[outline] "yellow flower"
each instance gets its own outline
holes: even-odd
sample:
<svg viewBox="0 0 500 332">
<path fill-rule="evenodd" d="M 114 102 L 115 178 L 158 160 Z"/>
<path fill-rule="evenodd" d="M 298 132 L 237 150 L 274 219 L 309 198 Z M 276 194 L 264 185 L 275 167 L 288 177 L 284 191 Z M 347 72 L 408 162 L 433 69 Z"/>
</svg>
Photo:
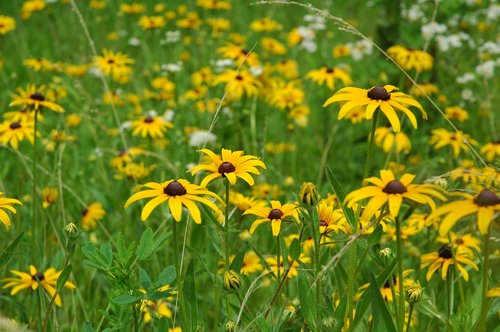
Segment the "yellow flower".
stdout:
<svg viewBox="0 0 500 332">
<path fill-rule="evenodd" d="M 324 108 L 334 102 L 346 102 L 340 109 L 338 119 L 341 119 L 352 110 L 360 106 L 366 106 L 365 111 L 365 119 L 372 119 L 374 112 L 379 108 L 387 117 L 391 125 L 397 133 L 400 131 L 401 127 L 396 111 L 404 112 L 414 127 L 417 128 L 417 120 L 414 114 L 407 107 L 414 106 L 420 110 L 423 118 L 427 120 L 427 115 L 420 104 L 410 96 L 400 92 L 394 92 L 397 88 L 391 85 L 385 85 L 384 87 L 376 86 L 368 90 L 354 87 L 347 87 L 340 90 L 327 100 L 323 105 Z"/>
<path fill-rule="evenodd" d="M 186 17 L 177 21 L 176 24 L 179 27 L 189 29 L 194 29 L 198 28 L 201 24 L 201 20 L 197 12 L 191 12 L 187 13 Z"/>
<path fill-rule="evenodd" d="M 462 235 L 451 232 L 448 236 L 442 236 L 438 237 L 437 241 L 441 243 L 451 245 L 452 249 L 462 252 L 467 251 L 471 257 L 474 255 L 474 250 L 480 253 L 481 251 L 480 245 L 481 241 L 469 234 Z"/>
<path fill-rule="evenodd" d="M 394 299 L 392 292 L 390 279 L 388 279 L 380 289 L 381 294 L 383 299 L 388 302 L 392 302 Z M 413 272 L 413 269 L 403 270 L 403 286 L 405 290 L 415 282 L 412 279 L 406 278 L 409 274 Z M 388 277 L 393 279 L 392 280 L 396 297 L 399 296 L 399 278 L 396 276 L 392 275 Z"/>
<path fill-rule="evenodd" d="M 129 4 L 121 4 L 120 6 L 120 10 L 122 13 L 129 14 L 138 14 L 142 13 L 146 10 L 146 6 L 144 4 L 140 3 L 133 3 Z"/>
<path fill-rule="evenodd" d="M 9 215 L 3 210 L 5 209 L 10 211 L 15 214 L 16 213 L 16 209 L 11 205 L 16 204 L 22 205 L 21 201 L 20 201 L 16 199 L 5 197 L 0 197 L 0 220 L 5 226 L 10 227 L 11 223 L 11 221 Z M 0 192 L 0 196 L 1 196 L 5 193 L 1 192 Z"/>
<path fill-rule="evenodd" d="M 6 283 L 2 288 L 4 289 L 13 287 L 12 288 L 10 295 L 15 295 L 21 290 L 30 288 L 34 291 L 41 285 L 51 298 L 56 293 L 55 286 L 58 278 L 62 271 L 58 271 L 54 268 L 49 268 L 43 272 L 39 271 L 32 264 L 29 267 L 30 272 L 28 273 L 15 270 L 10 270 L 10 272 L 19 278 L 9 277 L 1 280 Z M 63 305 L 59 293 L 55 298 L 55 304 L 60 307 Z M 71 282 L 67 281 L 64 286 L 73 289 L 77 287 Z"/>
<path fill-rule="evenodd" d="M 256 228 L 261 224 L 265 222 L 271 223 L 272 229 L 272 233 L 275 237 L 279 235 L 281 226 L 281 222 L 286 219 L 292 217 L 296 220 L 298 220 L 298 207 L 295 203 L 282 205 L 279 201 L 274 201 L 274 199 L 271 203 L 271 208 L 267 207 L 254 207 L 247 210 L 243 213 L 244 215 L 249 214 L 253 214 L 262 218 L 254 221 L 250 229 L 250 233 L 253 234 Z"/>
<path fill-rule="evenodd" d="M 386 52 L 402 67 L 406 70 L 410 70 L 414 69 L 418 72 L 424 71 L 432 69 L 433 61 L 433 57 L 428 53 L 424 51 L 413 49 L 409 49 L 404 47 L 400 45 L 396 45 L 389 48 Z"/>
<path fill-rule="evenodd" d="M 338 68 L 328 67 L 323 67 L 323 68 L 316 70 L 311 71 L 306 74 L 306 78 L 311 79 L 315 83 L 321 86 L 326 83 L 326 86 L 331 90 L 335 90 L 335 80 L 340 80 L 344 85 L 348 85 L 352 84 L 352 80 L 348 73 L 343 70 Z"/>
<path fill-rule="evenodd" d="M 46 97 L 42 94 L 46 86 L 42 85 L 37 88 L 35 84 L 28 84 L 25 91 L 21 88 L 17 88 L 18 94 L 12 94 L 13 101 L 8 106 L 27 106 L 35 110 L 41 110 L 43 106 L 56 112 L 64 112 L 64 109 L 60 106 L 52 101 L 46 100 Z"/>
<path fill-rule="evenodd" d="M 343 57 L 350 55 L 351 51 L 350 47 L 346 45 L 338 45 L 333 48 L 332 53 L 334 57 L 334 58 L 338 58 Z"/>
<path fill-rule="evenodd" d="M 96 226 L 96 222 L 100 220 L 104 217 L 106 213 L 102 206 L 100 202 L 95 202 L 84 208 L 81 213 L 81 222 L 84 229 L 87 230 L 94 229 Z"/>
<path fill-rule="evenodd" d="M 255 52 L 251 52 L 246 49 L 233 44 L 229 44 L 219 48 L 216 51 L 224 57 L 228 58 L 234 61 L 236 65 L 240 65 L 243 61 L 250 66 L 254 66 L 259 64 L 258 56 Z"/>
<path fill-rule="evenodd" d="M 26 139 L 32 144 L 34 143 L 34 122 L 30 121 L 8 121 L 6 122 L 0 123 L 0 143 L 6 145 L 10 143 L 13 149 L 17 150 L 20 142 Z"/>
<path fill-rule="evenodd" d="M 364 182 L 373 184 L 354 191 L 348 194 L 345 200 L 350 209 L 354 204 L 366 198 L 371 197 L 363 212 L 363 218 L 369 219 L 385 204 L 387 204 L 389 212 L 392 217 L 397 217 L 404 199 L 408 199 L 417 203 L 429 205 L 433 211 L 436 207 L 436 205 L 431 197 L 435 197 L 442 200 L 447 200 L 441 193 L 442 189 L 436 185 L 430 184 L 411 184 L 416 175 L 406 173 L 398 181 L 390 170 L 380 170 L 380 178 L 372 177 L 364 180 Z"/>
<path fill-rule="evenodd" d="M 197 0 L 196 4 L 201 7 L 205 9 L 213 10 L 217 9 L 222 10 L 227 10 L 231 9 L 231 2 L 227 0 Z"/>
<path fill-rule="evenodd" d="M 320 233 L 326 235 L 334 230 L 338 234 L 340 230 L 344 233 L 349 234 L 350 230 L 349 224 L 347 222 L 346 218 L 343 218 L 341 211 L 335 209 L 333 205 L 328 205 L 322 201 L 317 207 Z"/>
<path fill-rule="evenodd" d="M 451 249 L 445 245 L 440 248 L 437 252 L 422 255 L 421 260 L 422 268 L 429 266 L 428 271 L 426 275 L 426 281 L 430 280 L 435 271 L 441 268 L 441 276 L 444 281 L 446 279 L 448 270 L 451 265 L 455 265 L 460 272 L 465 281 L 469 281 L 469 276 L 467 271 L 460 263 L 469 265 L 478 271 L 477 265 L 471 260 L 467 252 L 463 252 L 457 251 L 453 254 Z"/>
<path fill-rule="evenodd" d="M 243 212 L 253 207 L 258 206 L 264 206 L 267 204 L 263 201 L 257 199 L 253 197 L 247 197 L 240 193 L 236 193 L 232 192 L 230 196 L 230 203 L 235 206 L 242 212 Z"/>
<path fill-rule="evenodd" d="M 253 186 L 255 182 L 251 174 L 261 174 L 257 167 L 266 169 L 265 164 L 256 157 L 251 155 L 244 155 L 243 151 L 234 151 L 222 148 L 221 155 L 217 155 L 213 152 L 207 149 L 199 150 L 208 156 L 208 161 L 196 166 L 189 170 L 193 175 L 201 171 L 207 171 L 212 173 L 204 178 L 200 186 L 205 187 L 212 181 L 220 177 L 225 177 L 232 185 L 236 184 L 237 178 L 241 178 L 251 186 Z"/>
<path fill-rule="evenodd" d="M 288 264 L 287 265 L 290 269 L 289 274 L 288 272 L 287 278 L 292 278 L 297 277 L 299 272 L 300 264 L 297 260 L 293 261 L 293 265 L 291 257 L 288 257 L 288 261 L 287 259 Z M 276 276 L 277 274 L 278 269 L 277 262 L 277 258 L 275 257 L 267 257 L 266 261 L 271 269 Z M 309 263 L 311 262 L 311 258 L 302 254 L 299 258 L 299 260 L 303 263 Z M 282 260 L 280 266 L 281 274 L 282 276 L 285 272 L 283 262 Z M 282 259 L 284 258 L 283 256 Z"/>
<path fill-rule="evenodd" d="M 212 84 L 215 85 L 222 83 L 226 83 L 226 90 L 230 99 L 241 99 L 244 94 L 249 97 L 255 96 L 259 94 L 259 89 L 262 85 L 259 81 L 254 78 L 248 71 L 244 70 L 240 70 L 239 72 L 235 70 L 228 70 L 223 73 L 217 76 L 214 80 Z"/>
<path fill-rule="evenodd" d="M 286 84 L 279 84 L 273 88 L 270 97 L 269 103 L 281 109 L 290 109 L 294 107 L 303 103 L 304 99 L 304 92 L 300 89 L 296 87 L 294 82 L 290 82 Z"/>
<path fill-rule="evenodd" d="M 262 46 L 269 54 L 274 55 L 283 55 L 287 53 L 287 50 L 285 46 L 277 40 L 273 38 L 267 37 L 263 37 L 261 40 L 261 44 Z"/>
<path fill-rule="evenodd" d="M 57 188 L 50 188 L 48 187 L 43 189 L 42 194 L 43 198 L 43 202 L 42 204 L 44 209 L 48 208 L 50 206 L 55 202 L 56 202 L 59 196 L 59 193 Z"/>
<path fill-rule="evenodd" d="M 81 121 L 81 116 L 77 114 L 68 114 L 66 117 L 66 124 L 70 127 L 77 127 L 80 125 Z"/>
<path fill-rule="evenodd" d="M 498 142 L 493 142 L 485 144 L 480 150 L 480 153 L 485 156 L 485 159 L 489 162 L 493 162 L 500 159 L 500 141 Z"/>
<path fill-rule="evenodd" d="M 142 28 L 146 30 L 151 29 L 155 29 L 163 27 L 167 24 L 163 16 L 141 16 L 138 23 Z"/>
<path fill-rule="evenodd" d="M 421 83 L 417 85 L 419 86 L 412 86 L 412 87 L 409 91 L 410 95 L 418 97 L 424 97 L 426 93 L 428 95 L 433 95 L 438 93 L 439 91 L 438 87 L 434 84 L 430 83 Z"/>
<path fill-rule="evenodd" d="M 468 112 L 464 109 L 460 107 L 456 106 L 452 107 L 449 107 L 445 108 L 445 114 L 447 118 L 453 121 L 455 120 L 461 122 L 462 122 L 468 119 Z"/>
<path fill-rule="evenodd" d="M 263 17 L 255 20 L 250 23 L 250 29 L 251 29 L 257 32 L 272 31 L 282 30 L 282 25 L 276 21 L 272 19 L 267 17 Z"/>
<path fill-rule="evenodd" d="M 220 211 L 213 202 L 204 196 L 210 196 L 222 201 L 216 194 L 204 188 L 190 183 L 186 180 L 181 179 L 177 180 L 169 180 L 162 183 L 151 182 L 135 187 L 137 191 L 144 187 L 149 189 L 140 191 L 131 196 L 125 203 L 125 208 L 135 201 L 146 198 L 153 198 L 146 204 L 142 210 L 141 217 L 142 221 L 146 220 L 157 206 L 163 203 L 168 202 L 169 210 L 175 221 L 180 222 L 182 214 L 182 204 L 186 207 L 193 219 L 197 224 L 201 223 L 201 213 L 195 202 L 199 202 L 211 208 L 216 214 Z"/>
<path fill-rule="evenodd" d="M 134 60 L 130 58 L 126 55 L 120 52 L 115 53 L 111 51 L 104 49 L 102 56 L 96 56 L 94 63 L 96 67 L 100 69 L 105 75 L 110 76 L 116 81 L 121 82 L 126 82 L 133 70 L 129 67 L 134 63 Z"/>
<path fill-rule="evenodd" d="M 16 28 L 16 21 L 11 17 L 0 15 L 0 35 L 4 35 L 13 30 Z"/>
<path fill-rule="evenodd" d="M 439 149 L 446 146 L 450 146 L 452 148 L 455 158 L 457 158 L 462 150 L 467 151 L 469 146 L 465 143 L 467 142 L 471 145 L 477 145 L 477 142 L 471 138 L 469 134 L 465 134 L 461 131 L 453 132 L 448 131 L 445 129 L 436 129 L 432 131 L 432 135 L 430 140 L 430 144 L 433 144 L 435 149 Z"/>
<path fill-rule="evenodd" d="M 163 138 L 168 128 L 172 128 L 173 126 L 172 122 L 167 121 L 161 116 L 145 116 L 138 120 L 132 121 L 131 126 L 134 129 L 132 133 L 133 136 L 136 136 L 140 134 L 143 138 L 148 136 L 154 139 L 157 138 Z"/>
<path fill-rule="evenodd" d="M 402 152 L 406 154 L 410 153 L 411 146 L 411 142 L 407 135 L 402 132 L 396 132 L 390 127 L 380 127 L 376 128 L 374 141 L 375 141 L 376 146 L 382 148 L 385 153 L 389 153 L 392 151 L 398 153 Z"/>
<path fill-rule="evenodd" d="M 448 232 L 455 224 L 459 220 L 469 215 L 477 214 L 476 217 L 479 230 L 481 234 L 486 234 L 491 223 L 500 209 L 500 198 L 495 190 L 488 189 L 484 189 L 475 196 L 464 193 L 457 193 L 455 194 L 464 197 L 464 199 L 455 201 L 442 206 L 432 213 L 431 216 L 433 217 L 445 215 L 440 225 L 439 231 L 441 236 L 445 236 Z"/>
</svg>

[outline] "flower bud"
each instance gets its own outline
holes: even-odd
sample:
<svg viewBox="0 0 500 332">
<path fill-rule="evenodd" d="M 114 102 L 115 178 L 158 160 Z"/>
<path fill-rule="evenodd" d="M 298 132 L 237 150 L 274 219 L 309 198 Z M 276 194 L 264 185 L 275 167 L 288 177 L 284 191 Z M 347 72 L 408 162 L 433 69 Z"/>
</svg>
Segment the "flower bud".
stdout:
<svg viewBox="0 0 500 332">
<path fill-rule="evenodd" d="M 302 202 L 307 205 L 312 206 L 316 205 L 319 201 L 320 197 L 318 193 L 314 184 L 309 182 L 305 182 L 302 186 L 300 192 L 299 197 Z"/>
<path fill-rule="evenodd" d="M 438 177 L 433 177 L 424 181 L 424 183 L 428 184 L 427 183 L 436 185 L 442 188 L 442 189 L 446 189 L 448 185 L 448 183 L 446 179 L 442 177 L 436 176 Z"/>
<path fill-rule="evenodd" d="M 238 290 L 241 284 L 241 280 L 238 274 L 235 272 L 231 270 L 232 271 L 225 271 L 223 280 L 224 286 L 227 291 Z"/>
<path fill-rule="evenodd" d="M 225 331 L 231 332 L 235 331 L 235 323 L 232 321 L 228 321 L 225 325 Z"/>
<path fill-rule="evenodd" d="M 423 293 L 423 289 L 418 281 L 415 281 L 407 290 L 407 300 L 410 304 L 414 304 L 418 302 L 422 299 Z"/>
<path fill-rule="evenodd" d="M 68 238 L 75 238 L 78 234 L 78 229 L 76 225 L 73 223 L 71 222 L 65 226 L 64 231 Z"/>
</svg>

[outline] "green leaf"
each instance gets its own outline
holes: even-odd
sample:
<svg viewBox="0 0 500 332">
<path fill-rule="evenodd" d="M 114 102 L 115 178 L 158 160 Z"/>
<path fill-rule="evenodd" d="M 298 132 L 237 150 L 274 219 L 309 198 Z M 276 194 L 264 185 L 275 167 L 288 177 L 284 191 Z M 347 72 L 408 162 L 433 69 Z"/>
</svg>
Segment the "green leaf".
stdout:
<svg viewBox="0 0 500 332">
<path fill-rule="evenodd" d="M 187 331 L 195 331 L 198 323 L 198 311 L 196 294 L 194 266 L 194 262 L 191 261 L 187 269 L 183 285 L 182 285 L 186 302 L 187 310 L 188 322 L 185 322 L 185 325 L 188 326 Z"/>
<path fill-rule="evenodd" d="M 294 260 L 298 260 L 300 256 L 301 252 L 301 247 L 300 240 L 296 238 L 294 238 L 291 243 L 290 246 L 289 253 L 290 251 L 290 257 Z"/>
<path fill-rule="evenodd" d="M 16 248 L 22 239 L 24 232 L 21 232 L 16 238 L 13 242 L 11 242 L 9 246 L 3 251 L 0 257 L 0 271 L 2 271 L 4 267 L 10 260 Z"/>
<path fill-rule="evenodd" d="M 140 261 L 147 259 L 152 253 L 153 251 L 153 232 L 151 228 L 147 228 L 145 232 L 142 235 L 137 250 L 137 254 Z"/>
<path fill-rule="evenodd" d="M 113 260 L 113 256 L 112 247 L 110 242 L 106 242 L 106 243 L 101 244 L 99 252 L 105 260 L 106 264 L 107 267 L 111 267 Z"/>
<path fill-rule="evenodd" d="M 300 300 L 301 309 L 305 319 L 311 327 L 313 331 L 317 330 L 316 313 L 317 308 L 314 299 L 313 295 L 311 291 L 311 285 L 308 278 L 306 273 L 301 270 L 300 269 L 298 278 L 299 302 Z"/>
<path fill-rule="evenodd" d="M 240 273 L 241 268 L 243 264 L 243 262 L 247 247 L 246 245 L 243 245 L 238 251 L 230 266 L 230 270 L 232 270 L 238 273 Z"/>
<path fill-rule="evenodd" d="M 139 277 L 141 286 L 146 290 L 150 288 L 152 281 L 151 283 L 151 279 L 148 273 L 144 269 L 140 268 L 139 273 Z"/>
<path fill-rule="evenodd" d="M 250 241 L 246 242 L 250 245 L 259 258 L 261 262 L 268 272 L 276 279 L 277 277 L 270 267 L 269 265 L 265 259 L 262 255 Z"/>
<path fill-rule="evenodd" d="M 382 225 L 380 224 L 378 224 L 374 231 L 368 236 L 368 244 L 369 246 L 373 246 L 379 242 L 382 236 L 383 232 Z"/>
<path fill-rule="evenodd" d="M 113 301 L 115 304 L 122 305 L 130 304 L 135 302 L 142 298 L 144 296 L 135 296 L 126 294 L 124 295 L 120 295 L 114 298 Z"/>
<path fill-rule="evenodd" d="M 65 268 L 59 276 L 56 283 L 56 288 L 59 292 L 62 289 L 68 280 L 71 274 L 72 269 L 72 265 L 70 263 L 69 265 L 65 267 Z"/>
<path fill-rule="evenodd" d="M 85 321 L 82 325 L 82 329 L 80 329 L 84 332 L 93 332 L 95 331 L 92 327 L 91 323 L 87 321 Z"/>
<path fill-rule="evenodd" d="M 167 318 L 165 317 L 161 317 L 158 321 L 157 327 L 157 331 L 161 332 L 168 331 L 169 331 L 169 323 Z"/>
<path fill-rule="evenodd" d="M 346 218 L 352 227 L 356 228 L 357 226 L 357 220 L 352 210 L 344 206 L 343 201 L 344 203 L 345 197 L 345 193 L 340 184 L 329 167 L 327 167 L 327 177 L 332 188 L 338 199 L 340 205 L 343 211 Z"/>
<path fill-rule="evenodd" d="M 380 287 L 375 278 L 372 272 L 370 272 L 370 293 L 374 323 L 375 331 L 383 330 L 389 332 L 396 332 L 396 329 L 390 313 L 385 302 L 382 297 L 380 291 Z M 384 327 L 383 328 L 381 322 Z"/>
<path fill-rule="evenodd" d="M 160 287 L 166 285 L 168 285 L 177 278 L 176 277 L 175 267 L 171 265 L 164 269 L 160 274 L 157 281 L 155 283 L 156 286 Z"/>
</svg>

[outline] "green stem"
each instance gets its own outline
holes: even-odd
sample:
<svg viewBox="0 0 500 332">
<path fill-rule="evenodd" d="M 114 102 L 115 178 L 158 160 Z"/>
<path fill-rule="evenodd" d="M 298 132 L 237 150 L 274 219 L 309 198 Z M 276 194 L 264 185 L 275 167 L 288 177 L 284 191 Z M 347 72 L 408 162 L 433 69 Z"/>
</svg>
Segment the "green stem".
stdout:
<svg viewBox="0 0 500 332">
<path fill-rule="evenodd" d="M 488 300 L 487 296 L 488 286 L 488 280 L 490 248 L 490 228 L 488 228 L 488 231 L 485 237 L 485 244 L 483 268 L 482 293 L 482 299 L 480 317 L 478 329 L 479 332 L 483 332 L 486 331 L 486 323 L 488 308 Z"/>
<path fill-rule="evenodd" d="M 182 319 L 184 324 L 181 325 L 187 326 L 188 322 L 187 313 L 185 304 L 184 299 L 184 294 L 182 285 L 181 280 L 182 280 L 181 275 L 180 262 L 181 258 L 179 255 L 178 244 L 179 246 L 179 239 L 177 221 L 173 220 L 173 225 L 174 255 L 176 274 L 176 276 L 179 300 L 180 304 L 180 311 Z"/>
<path fill-rule="evenodd" d="M 363 180 L 367 178 L 368 177 L 372 161 L 372 157 L 374 144 L 374 138 L 376 129 L 379 110 L 377 109 L 374 114 L 372 120 L 372 126 L 370 136 L 368 149 L 363 178 Z"/>
<path fill-rule="evenodd" d="M 405 299 L 403 285 L 404 281 L 403 276 L 403 261 L 402 250 L 401 227 L 401 221 L 398 217 L 396 220 L 396 232 L 397 238 L 396 242 L 397 246 L 397 262 L 399 291 L 398 300 L 399 304 L 398 307 L 399 315 L 398 313 L 399 319 L 398 330 L 402 332 L 404 327 L 405 303 Z"/>
<path fill-rule="evenodd" d="M 277 280 L 280 281 L 281 277 L 281 270 L 280 255 L 281 251 L 280 244 L 280 238 L 279 233 L 277 237 L 276 236 L 277 242 Z"/>
<path fill-rule="evenodd" d="M 229 189 L 230 184 L 227 178 L 225 178 L 225 185 L 226 189 L 225 202 L 225 271 L 229 273 L 230 265 L 230 250 L 229 237 L 230 233 L 229 214 L 229 193 L 230 187 Z M 230 294 L 228 290 L 226 293 L 226 299 L 227 321 L 231 320 Z"/>
<path fill-rule="evenodd" d="M 353 310 L 352 311 L 354 292 L 354 280 L 355 276 L 354 273 L 356 266 L 356 243 L 353 243 L 349 249 L 349 263 L 348 268 L 347 291 L 347 309 L 344 316 L 344 326 L 347 327 L 346 322 L 352 322 L 351 318 Z"/>
<path fill-rule="evenodd" d="M 37 173 L 38 175 L 37 168 L 37 140 L 38 116 L 38 111 L 39 110 L 35 109 L 34 126 L 34 141 L 33 146 L 34 144 L 33 153 L 33 176 L 32 209 L 32 217 L 33 215 L 32 225 L 34 225 L 33 230 L 33 239 L 35 242 L 38 241 L 37 236 L 38 225 L 36 213 L 37 207 L 37 195 L 36 191 L 37 191 L 38 178 Z M 40 241 L 41 245 L 44 241 Z"/>
<path fill-rule="evenodd" d="M 406 327 L 406 332 L 409 332 L 410 330 L 411 320 L 414 307 L 414 304 L 410 304 L 409 313 L 409 315 Z"/>
</svg>

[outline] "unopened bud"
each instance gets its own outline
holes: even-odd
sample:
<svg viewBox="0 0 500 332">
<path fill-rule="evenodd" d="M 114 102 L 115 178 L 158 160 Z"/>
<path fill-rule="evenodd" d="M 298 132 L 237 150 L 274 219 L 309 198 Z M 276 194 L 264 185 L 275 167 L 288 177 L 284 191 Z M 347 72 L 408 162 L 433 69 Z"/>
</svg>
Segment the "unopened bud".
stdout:
<svg viewBox="0 0 500 332">
<path fill-rule="evenodd" d="M 448 187 L 448 183 L 446 179 L 442 177 L 432 177 L 432 178 L 425 180 L 424 183 L 433 184 L 438 186 L 442 188 L 442 189 L 446 189 Z"/>
<path fill-rule="evenodd" d="M 299 196 L 301 201 L 305 204 L 311 206 L 312 206 L 316 205 L 320 198 L 319 194 L 318 193 L 314 184 L 309 182 L 306 182 L 302 185 Z"/>
<path fill-rule="evenodd" d="M 410 304 L 414 304 L 418 302 L 422 299 L 423 293 L 423 289 L 418 281 L 415 281 L 407 290 L 407 299 Z"/>
<path fill-rule="evenodd" d="M 78 228 L 77 227 L 74 223 L 71 222 L 65 226 L 64 230 L 66 234 L 69 238 L 73 238 L 77 236 L 78 232 Z"/>
<path fill-rule="evenodd" d="M 238 290 L 241 284 L 241 280 L 238 274 L 235 272 L 231 270 L 232 271 L 225 271 L 223 280 L 224 286 L 227 291 Z"/>
<path fill-rule="evenodd" d="M 225 325 L 225 331 L 231 332 L 235 331 L 235 323 L 232 321 L 228 321 Z"/>
</svg>

